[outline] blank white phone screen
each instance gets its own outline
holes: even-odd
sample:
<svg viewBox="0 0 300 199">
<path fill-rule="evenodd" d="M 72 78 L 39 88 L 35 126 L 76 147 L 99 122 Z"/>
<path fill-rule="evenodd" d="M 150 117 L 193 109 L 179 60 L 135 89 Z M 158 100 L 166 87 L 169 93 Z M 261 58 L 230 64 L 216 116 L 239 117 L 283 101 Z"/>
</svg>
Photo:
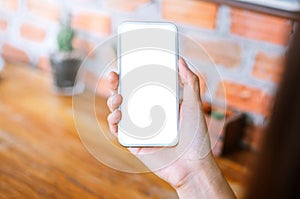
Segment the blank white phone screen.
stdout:
<svg viewBox="0 0 300 199">
<path fill-rule="evenodd" d="M 122 118 L 118 127 L 118 139 L 121 144 L 128 147 L 133 146 L 173 146 L 177 144 L 178 140 L 178 79 L 177 67 L 178 57 L 178 46 L 177 29 L 175 25 L 171 23 L 149 22 L 125 22 L 120 25 L 118 31 L 118 44 L 119 86 L 119 93 L 123 96 L 123 101 L 120 109 L 122 112 Z"/>
</svg>

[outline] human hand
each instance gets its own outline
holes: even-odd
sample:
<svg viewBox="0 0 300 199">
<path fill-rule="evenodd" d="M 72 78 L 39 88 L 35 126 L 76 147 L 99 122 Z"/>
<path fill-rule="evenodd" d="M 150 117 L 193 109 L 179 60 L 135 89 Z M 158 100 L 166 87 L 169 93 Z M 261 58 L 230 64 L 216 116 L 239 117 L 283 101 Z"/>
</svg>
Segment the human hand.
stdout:
<svg viewBox="0 0 300 199">
<path fill-rule="evenodd" d="M 179 145 L 184 145 L 181 143 L 184 143 L 186 147 L 189 147 L 188 151 L 183 154 L 174 164 L 166 169 L 161 169 L 155 173 L 175 187 L 179 186 L 181 182 L 188 173 L 188 168 L 206 155 L 210 153 L 210 143 L 207 134 L 207 129 L 202 112 L 199 83 L 198 77 L 190 70 L 184 60 L 180 58 L 178 67 L 179 77 L 179 83 L 183 88 L 183 98 L 180 104 L 179 115 L 179 127 L 180 141 Z M 118 128 L 118 122 L 120 121 L 122 113 L 117 109 L 122 102 L 122 96 L 119 94 L 114 94 L 108 99 L 107 103 L 111 113 L 108 117 L 109 128 L 112 133 L 117 134 Z M 153 169 L 156 165 L 150 165 L 150 162 L 144 159 L 141 154 L 149 153 L 158 149 L 156 148 L 129 148 L 129 150 L 143 161 L 145 165 Z M 112 91 L 116 93 L 119 81 L 119 76 L 114 72 L 109 73 L 109 84 Z M 181 172 L 177 177 L 170 170 L 171 168 Z M 160 161 L 162 154 L 158 153 L 153 158 Z M 192 143 L 191 146 L 187 146 L 188 143 Z M 165 156 L 170 154 L 164 154 L 164 160 Z M 151 162 L 157 162 L 152 159 Z"/>
<path fill-rule="evenodd" d="M 166 181 L 176 189 L 179 194 L 184 195 L 188 192 L 193 193 L 189 191 L 183 191 L 183 193 L 179 190 L 194 189 L 186 187 L 193 187 L 195 183 L 191 186 L 191 181 L 196 182 L 193 176 L 204 175 L 211 168 L 217 168 L 211 152 L 210 142 L 203 113 L 200 95 L 199 80 L 197 76 L 189 69 L 185 61 L 180 57 L 178 66 L 179 78 L 179 83 L 183 88 L 183 98 L 179 110 L 179 136 L 180 134 L 179 144 L 175 147 L 171 148 L 167 148 L 161 151 L 157 148 L 128 148 L 130 152 L 131 152 L 137 157 L 151 170 L 158 176 Z M 117 109 L 122 104 L 122 96 L 116 93 L 119 81 L 118 73 L 112 72 L 109 75 L 109 84 L 110 88 L 115 94 L 109 97 L 107 101 L 108 106 L 111 112 L 107 118 L 110 130 L 113 134 L 117 135 L 118 129 L 118 124 L 121 119 L 122 115 L 121 111 Z M 157 169 L 157 164 L 162 165 L 165 161 L 176 160 L 171 164 L 165 164 L 164 167 Z M 144 154 L 152 153 L 151 158 L 145 158 Z M 200 185 L 198 180 L 196 184 Z"/>
</svg>

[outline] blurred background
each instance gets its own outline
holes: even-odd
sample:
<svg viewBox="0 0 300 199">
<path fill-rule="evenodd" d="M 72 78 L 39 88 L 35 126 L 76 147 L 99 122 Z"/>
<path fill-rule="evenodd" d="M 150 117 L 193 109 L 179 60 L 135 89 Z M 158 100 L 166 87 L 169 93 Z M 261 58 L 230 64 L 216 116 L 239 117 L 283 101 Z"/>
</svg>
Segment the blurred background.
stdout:
<svg viewBox="0 0 300 199">
<path fill-rule="evenodd" d="M 212 94 L 216 98 L 225 98 L 221 88 L 224 84 L 227 102 L 231 108 L 246 112 L 256 124 L 260 125 L 264 123 L 265 119 L 268 115 L 275 91 L 280 80 L 284 67 L 285 54 L 293 27 L 293 21 L 286 18 L 271 15 L 207 1 L 187 0 L 189 1 L 169 0 L 76 0 L 72 1 L 64 0 L 0 0 L 0 54 L 8 62 L 23 62 L 47 72 L 51 70 L 49 57 L 57 48 L 56 38 L 60 27 L 60 18 L 67 13 L 71 14 L 71 24 L 77 33 L 72 42 L 75 49 L 88 53 L 96 46 L 111 36 L 115 36 L 118 25 L 123 21 L 132 20 L 151 20 L 158 21 L 163 20 L 175 22 L 179 27 L 180 33 L 188 36 L 203 46 L 217 66 L 221 74 L 222 82 L 209 82 Z M 180 40 L 180 45 L 185 51 L 187 58 L 195 60 L 199 63 L 210 62 L 197 51 L 194 46 Z M 108 49 L 105 53 L 95 58 L 99 62 L 112 57 L 113 49 Z M 106 86 L 98 91 L 104 96 L 109 95 Z"/>
<path fill-rule="evenodd" d="M 207 82 L 210 86 L 210 94 L 215 100 L 226 98 L 228 107 L 225 117 L 230 116 L 235 119 L 226 120 L 224 130 L 227 141 L 222 140 L 229 148 L 233 145 L 252 151 L 258 151 L 263 135 L 263 129 L 267 123 L 274 98 L 284 70 L 284 63 L 285 57 L 293 31 L 297 23 L 296 13 L 299 6 L 296 1 L 282 1 L 270 0 L 270 5 L 260 5 L 255 1 L 248 3 L 232 0 L 218 0 L 212 1 L 196 0 L 59 0 L 0 0 L 0 56 L 3 60 L 3 72 L 0 72 L 0 100 L 8 95 L 2 85 L 6 80 L 5 71 L 13 65 L 18 65 L 29 70 L 38 70 L 40 75 L 49 79 L 51 75 L 50 55 L 58 49 L 56 40 L 60 27 L 61 17 L 67 13 L 71 14 L 71 27 L 76 31 L 72 44 L 75 49 L 87 55 L 99 44 L 116 35 L 118 26 L 121 22 L 130 20 L 139 21 L 172 21 L 179 27 L 179 32 L 188 36 L 203 47 L 216 65 L 222 80 Z M 194 45 L 189 45 L 189 41 L 181 40 L 180 45 L 186 57 L 200 64 L 211 64 L 211 60 L 203 56 Z M 100 63 L 115 56 L 115 46 L 110 46 L 100 54 L 93 54 L 89 56 L 93 63 Z M 103 100 L 110 94 L 104 82 L 96 91 Z M 245 159 L 249 156 L 243 154 L 230 156 L 231 160 L 236 161 L 245 167 Z M 204 100 L 205 110 L 215 118 L 221 117 L 217 114 L 217 110 L 212 110 L 210 102 Z M 6 105 L 4 103 L 0 109 L 3 119 Z M 207 89 L 202 84 L 203 96 L 207 95 Z M 103 70 L 95 65 L 93 70 L 101 72 Z M 14 89 L 14 93 L 19 91 L 12 86 L 7 88 Z M 37 88 L 35 97 L 39 98 L 39 92 Z M 40 84 L 38 79 L 31 85 Z M 12 82 L 17 82 L 22 80 L 15 78 Z M 0 153 L 5 152 L 1 150 L 1 136 L 0 139 Z M 37 106 L 40 104 L 32 104 L 29 106 Z M 2 126 L 4 131 L 5 124 L 3 121 Z M 236 170 L 243 171 L 242 167 Z M 221 155 L 220 151 L 215 153 Z M 293 11 L 288 11 L 291 7 Z M 225 89 L 224 93 L 222 85 Z"/>
</svg>

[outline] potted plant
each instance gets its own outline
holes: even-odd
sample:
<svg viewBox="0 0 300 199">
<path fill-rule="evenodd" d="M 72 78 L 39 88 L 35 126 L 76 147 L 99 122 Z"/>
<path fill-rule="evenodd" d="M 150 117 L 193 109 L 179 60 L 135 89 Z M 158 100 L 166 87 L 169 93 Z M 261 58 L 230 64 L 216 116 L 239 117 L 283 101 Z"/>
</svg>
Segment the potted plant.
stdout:
<svg viewBox="0 0 300 199">
<path fill-rule="evenodd" d="M 79 52 L 73 50 L 72 42 L 74 35 L 74 31 L 71 26 L 70 23 L 71 16 L 69 14 L 62 18 L 61 25 L 57 38 L 58 51 L 54 53 L 50 56 L 50 60 L 52 68 L 53 80 L 55 90 L 60 94 L 66 95 L 70 95 L 80 92 L 80 89 L 76 83 L 76 77 L 80 66 L 82 61 L 82 57 Z"/>
</svg>

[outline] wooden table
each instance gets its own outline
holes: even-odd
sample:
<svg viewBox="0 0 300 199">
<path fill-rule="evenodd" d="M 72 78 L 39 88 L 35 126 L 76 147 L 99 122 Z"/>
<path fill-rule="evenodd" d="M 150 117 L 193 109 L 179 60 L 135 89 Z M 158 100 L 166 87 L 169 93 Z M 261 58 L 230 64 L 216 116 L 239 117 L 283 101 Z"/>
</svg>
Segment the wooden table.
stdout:
<svg viewBox="0 0 300 199">
<path fill-rule="evenodd" d="M 84 147 L 76 131 L 72 113 L 72 98 L 59 96 L 54 93 L 51 86 L 51 75 L 26 66 L 17 64 L 7 64 L 0 74 L 0 198 L 82 198 L 177 198 L 175 190 L 152 173 L 135 174 L 118 171 L 107 166 L 96 160 Z M 218 161 L 225 174 L 236 193 L 241 197 L 243 189 L 241 182 L 246 172 L 244 168 L 228 160 L 219 158 Z M 97 115 L 100 121 L 105 127 L 105 131 L 108 131 L 105 119 L 108 112 L 105 99 L 100 98 L 96 101 L 101 108 Z M 106 153 L 107 157 L 113 158 L 113 154 Z"/>
</svg>

